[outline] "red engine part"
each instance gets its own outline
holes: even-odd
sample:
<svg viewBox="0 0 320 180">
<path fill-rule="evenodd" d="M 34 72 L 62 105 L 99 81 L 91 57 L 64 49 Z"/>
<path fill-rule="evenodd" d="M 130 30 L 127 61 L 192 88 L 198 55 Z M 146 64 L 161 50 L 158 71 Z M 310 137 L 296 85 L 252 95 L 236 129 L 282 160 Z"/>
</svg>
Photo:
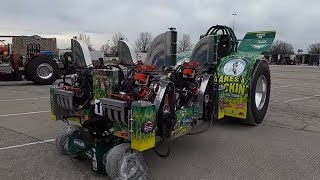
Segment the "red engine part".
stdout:
<svg viewBox="0 0 320 180">
<path fill-rule="evenodd" d="M 197 62 L 183 62 L 183 67 L 186 67 L 195 68 L 199 67 L 199 63 Z"/>
<path fill-rule="evenodd" d="M 150 65 L 138 65 L 138 67 L 137 65 L 135 69 L 138 71 L 154 71 L 154 66 Z"/>
<path fill-rule="evenodd" d="M 138 82 L 138 83 L 143 85 L 147 84 L 147 82 L 148 76 L 142 73 L 136 73 L 134 76 L 134 80 Z"/>
<path fill-rule="evenodd" d="M 198 95 L 200 91 L 201 90 L 197 87 L 194 87 L 191 91 L 192 94 L 194 95 Z"/>
<path fill-rule="evenodd" d="M 188 68 L 187 69 L 183 69 L 183 74 L 187 76 L 188 77 L 192 77 L 193 73 L 193 70 Z"/>
<path fill-rule="evenodd" d="M 127 94 L 119 94 L 113 93 L 112 95 L 111 93 L 111 97 L 115 99 L 126 101 L 129 103 L 130 103 L 135 100 L 133 98 L 131 95 Z"/>
<path fill-rule="evenodd" d="M 81 92 L 81 89 L 79 88 L 74 87 L 70 86 L 64 86 L 63 89 L 67 91 L 80 92 Z"/>
<path fill-rule="evenodd" d="M 150 92 L 150 91 L 147 87 L 143 87 L 139 90 L 139 94 L 140 98 L 144 99 Z"/>
</svg>

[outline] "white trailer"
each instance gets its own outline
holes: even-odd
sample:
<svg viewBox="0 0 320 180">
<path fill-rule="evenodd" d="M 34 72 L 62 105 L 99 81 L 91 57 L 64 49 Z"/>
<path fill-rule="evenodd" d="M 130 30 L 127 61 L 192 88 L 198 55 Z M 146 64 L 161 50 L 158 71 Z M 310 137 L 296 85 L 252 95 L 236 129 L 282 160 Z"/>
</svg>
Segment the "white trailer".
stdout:
<svg viewBox="0 0 320 180">
<path fill-rule="evenodd" d="M 103 51 L 89 51 L 90 53 L 91 60 L 94 61 L 99 60 L 97 59 L 102 58 L 104 61 L 105 58 L 104 57 L 105 55 Z"/>
<path fill-rule="evenodd" d="M 106 59 L 103 57 L 105 56 L 103 51 L 89 51 L 91 59 L 94 61 L 99 59 L 100 58 Z M 71 49 L 58 49 L 58 57 L 61 58 L 62 58 L 65 53 L 67 52 L 71 52 Z"/>
</svg>

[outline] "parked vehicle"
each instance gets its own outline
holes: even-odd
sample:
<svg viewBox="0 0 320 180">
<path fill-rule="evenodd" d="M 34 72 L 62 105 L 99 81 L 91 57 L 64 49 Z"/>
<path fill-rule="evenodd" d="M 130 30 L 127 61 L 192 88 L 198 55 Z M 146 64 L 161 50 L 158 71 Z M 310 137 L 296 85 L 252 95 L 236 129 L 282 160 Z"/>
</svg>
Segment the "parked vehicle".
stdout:
<svg viewBox="0 0 320 180">
<path fill-rule="evenodd" d="M 93 66 L 87 45 L 82 40 L 72 39 L 72 49 L 77 49 L 70 63 L 64 65 L 74 67 L 76 72 L 71 79 L 71 84 L 64 81 L 59 85 L 50 89 L 51 109 L 51 120 L 61 120 L 67 124 L 61 129 L 56 139 L 56 147 L 61 154 L 78 156 L 91 159 L 92 169 L 99 174 L 105 172 L 113 179 L 146 179 L 148 175 L 148 168 L 142 156 L 142 152 L 152 148 L 157 155 L 164 158 L 169 156 L 172 140 L 185 135 L 195 135 L 204 133 L 209 129 L 213 122 L 226 117 L 234 117 L 251 125 L 258 125 L 263 121 L 268 107 L 270 94 L 270 73 L 267 61 L 261 58 L 261 52 L 269 49 L 275 36 L 275 31 L 248 32 L 239 47 L 233 30 L 229 27 L 218 25 L 210 28 L 196 45 L 188 59 L 184 53 L 183 62 L 177 62 L 177 31 L 172 28 L 156 37 L 151 44 L 145 62 L 135 61 L 131 51 L 127 46 L 123 56 L 116 62 L 111 62 L 98 66 Z M 164 142 L 168 142 L 167 151 L 161 153 L 157 148 Z M 202 129 L 199 124 L 206 124 Z M 125 43 L 120 46 L 126 46 L 126 42 L 119 41 Z"/>
</svg>

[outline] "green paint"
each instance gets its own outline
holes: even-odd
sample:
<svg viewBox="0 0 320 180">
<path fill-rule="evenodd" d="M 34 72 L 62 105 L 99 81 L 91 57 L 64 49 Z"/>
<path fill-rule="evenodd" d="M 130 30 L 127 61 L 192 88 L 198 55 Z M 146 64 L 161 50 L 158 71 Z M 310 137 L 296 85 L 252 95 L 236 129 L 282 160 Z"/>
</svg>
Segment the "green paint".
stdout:
<svg viewBox="0 0 320 180">
<path fill-rule="evenodd" d="M 189 108 L 181 109 L 176 111 L 176 123 L 174 129 L 172 133 L 172 138 L 176 138 L 181 136 L 189 132 L 191 129 L 192 120 L 194 115 L 194 108 L 192 107 L 187 107 Z"/>
<path fill-rule="evenodd" d="M 101 141 L 96 143 L 92 142 L 87 142 L 82 139 L 78 139 L 72 136 L 68 136 L 68 152 L 73 153 L 71 154 L 76 154 L 81 157 L 87 157 L 92 160 L 91 161 L 91 166 L 92 170 L 99 174 L 103 173 L 104 169 L 103 158 L 104 154 L 108 152 L 110 149 L 116 145 L 114 141 L 116 139 L 111 136 L 108 137 L 105 141 Z M 83 145 L 83 147 L 79 147 L 79 145 Z"/>
<path fill-rule="evenodd" d="M 249 87 L 249 83 L 253 69 L 255 64 L 259 58 L 259 54 L 253 53 L 238 52 L 230 55 L 226 57 L 221 59 L 218 69 L 219 85 L 224 88 L 224 95 L 225 115 L 245 119 L 247 112 L 247 106 Z M 244 61 L 246 65 L 244 72 L 240 76 L 227 75 L 223 73 L 223 68 L 225 64 L 234 59 L 240 59 Z"/>
<path fill-rule="evenodd" d="M 133 131 L 131 135 L 131 147 L 139 151 L 143 151 L 151 148 L 155 146 L 155 139 L 156 135 L 155 130 L 157 122 L 156 108 L 155 105 L 149 102 L 143 101 L 135 101 L 133 102 L 132 103 L 132 116 L 133 120 L 132 125 L 132 129 Z"/>
<path fill-rule="evenodd" d="M 178 53 L 177 56 L 177 62 L 176 64 L 178 65 L 184 62 L 185 61 L 189 61 L 192 55 L 192 51 L 186 51 L 184 52 Z"/>
<path fill-rule="evenodd" d="M 117 71 L 113 69 L 95 69 L 93 75 L 93 83 L 94 99 L 97 99 L 109 97 L 112 92 L 114 92 L 115 88 L 117 88 L 119 76 L 118 71 Z"/>
<path fill-rule="evenodd" d="M 113 127 L 114 131 L 113 132 L 114 136 L 115 136 L 126 139 L 130 138 L 128 136 L 128 130 L 127 126 L 121 125 L 119 123 L 115 122 L 114 124 L 113 122 Z"/>
<path fill-rule="evenodd" d="M 256 32 L 248 32 L 245 36 L 243 40 L 240 44 L 238 48 L 238 51 L 247 52 L 257 53 L 268 52 L 274 40 L 276 33 L 275 31 L 258 31 Z"/>
</svg>

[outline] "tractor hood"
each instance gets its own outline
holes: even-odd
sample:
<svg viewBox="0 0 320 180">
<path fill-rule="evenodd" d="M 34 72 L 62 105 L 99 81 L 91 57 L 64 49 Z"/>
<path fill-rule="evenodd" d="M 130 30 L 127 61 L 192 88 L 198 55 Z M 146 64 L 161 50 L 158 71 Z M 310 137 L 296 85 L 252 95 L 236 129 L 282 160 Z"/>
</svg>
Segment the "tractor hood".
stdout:
<svg viewBox="0 0 320 180">
<path fill-rule="evenodd" d="M 213 54 L 214 56 L 215 52 L 208 51 L 208 50 L 210 46 L 213 42 L 213 38 L 218 38 L 218 36 L 210 35 L 209 36 L 203 37 L 194 47 L 192 51 L 180 52 L 182 53 L 177 54 L 177 65 L 179 65 L 183 63 L 185 61 L 193 61 L 197 62 L 202 65 L 209 63 L 213 60 Z"/>
<path fill-rule="evenodd" d="M 211 63 L 217 60 L 214 60 L 214 55 L 218 54 L 217 53 L 217 47 L 213 48 L 215 38 L 217 42 L 218 39 L 218 36 L 214 35 L 210 35 L 202 38 L 195 46 L 192 52 L 191 59 L 190 61 L 194 61 L 199 63 L 200 65 L 204 65 L 207 63 Z"/>
<path fill-rule="evenodd" d="M 120 40 L 119 42 L 118 40 L 118 47 L 119 61 L 120 59 L 121 63 L 131 65 L 137 63 L 137 58 L 134 54 L 134 49 L 129 42 L 124 40 Z"/>
<path fill-rule="evenodd" d="M 176 61 L 177 33 L 175 30 L 171 30 L 157 36 L 152 42 L 149 48 L 145 62 L 145 64 L 151 64 L 158 68 L 168 66 L 172 66 L 176 65 Z"/>
<path fill-rule="evenodd" d="M 71 39 L 72 58 L 72 62 L 75 66 L 80 67 L 88 67 L 92 66 L 92 62 L 90 54 L 88 47 L 84 41 L 77 39 Z"/>
<path fill-rule="evenodd" d="M 262 54 L 260 53 L 264 52 L 268 52 L 275 38 L 276 32 L 274 31 L 257 31 L 255 32 L 248 32 L 245 36 L 238 48 L 238 51 L 245 52 Z"/>
</svg>

